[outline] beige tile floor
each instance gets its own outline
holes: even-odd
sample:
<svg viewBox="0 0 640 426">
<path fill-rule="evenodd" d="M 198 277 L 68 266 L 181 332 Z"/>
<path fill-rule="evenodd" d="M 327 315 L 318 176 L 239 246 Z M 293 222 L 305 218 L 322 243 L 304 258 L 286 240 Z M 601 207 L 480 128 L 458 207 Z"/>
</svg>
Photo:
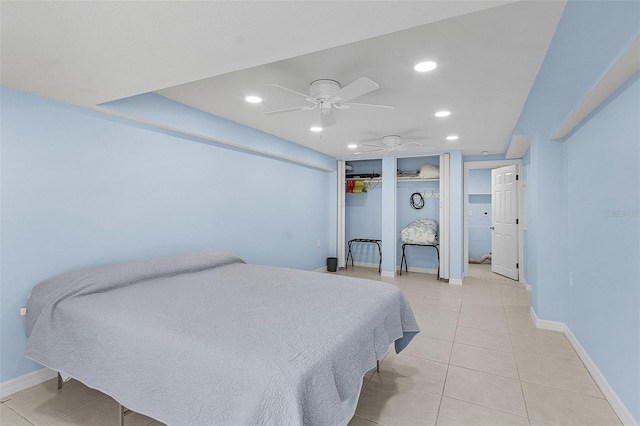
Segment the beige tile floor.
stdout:
<svg viewBox="0 0 640 426">
<path fill-rule="evenodd" d="M 534 328 L 529 314 L 530 294 L 518 283 L 491 273 L 488 265 L 470 265 L 470 275 L 462 287 L 435 281 L 435 275 L 411 273 L 394 278 L 381 278 L 376 269 L 355 267 L 337 273 L 385 281 L 396 285 L 403 290 L 411 304 L 422 331 L 400 355 L 390 351 L 381 362 L 379 374 L 373 371 L 366 374 L 356 414 L 349 426 L 386 425 L 529 425 L 534 426 L 557 425 L 617 425 L 621 423 L 563 334 Z M 114 426 L 118 424 L 118 406 L 114 400 L 75 381 L 68 382 L 61 391 L 57 390 L 55 379 L 2 399 L 0 406 L 0 425 L 6 426 L 51 425 Z M 132 412 L 126 418 L 126 426 L 161 426 L 158 421 Z"/>
</svg>

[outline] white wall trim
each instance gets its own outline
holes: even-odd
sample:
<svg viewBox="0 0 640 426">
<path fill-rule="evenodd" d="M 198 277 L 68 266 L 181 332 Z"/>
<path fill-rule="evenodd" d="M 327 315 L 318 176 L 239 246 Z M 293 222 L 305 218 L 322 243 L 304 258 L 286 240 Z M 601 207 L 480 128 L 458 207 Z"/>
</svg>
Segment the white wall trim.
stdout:
<svg viewBox="0 0 640 426">
<path fill-rule="evenodd" d="M 361 267 L 374 268 L 378 269 L 379 265 L 379 263 L 366 262 L 362 262 L 354 261 L 353 264 L 355 266 Z M 348 269 L 349 265 L 351 265 L 351 262 L 349 262 L 346 269 Z"/>
<path fill-rule="evenodd" d="M 326 267 L 319 268 L 313 271 L 314 272 L 327 272 L 327 267 L 325 266 Z"/>
<path fill-rule="evenodd" d="M 382 277 L 393 278 L 397 276 L 397 273 L 395 272 L 386 271 L 382 271 L 381 274 Z"/>
<path fill-rule="evenodd" d="M 573 347 L 605 397 L 612 407 L 624 425 L 633 426 L 638 426 L 638 424 L 612 388 L 611 387 L 602 373 L 575 336 L 565 324 L 564 333 Z"/>
<path fill-rule="evenodd" d="M 537 328 L 563 332 L 574 349 L 606 399 L 610 404 L 624 425 L 631 426 L 640 426 L 617 395 L 595 363 L 591 358 L 567 325 L 563 322 L 540 320 L 537 316 L 532 306 L 530 312 L 533 321 Z"/>
<path fill-rule="evenodd" d="M 565 323 L 561 322 L 546 320 L 542 320 L 538 318 L 533 308 L 534 307 L 530 307 L 530 314 L 533 321 L 537 328 L 549 330 L 558 331 L 564 332 L 566 326 Z"/>
<path fill-rule="evenodd" d="M 5 398 L 8 396 L 53 378 L 57 376 L 58 373 L 48 368 L 43 368 L 41 369 L 7 381 L 0 384 L 0 398 Z"/>
<path fill-rule="evenodd" d="M 411 267 L 412 266 L 408 267 L 408 272 L 412 272 L 429 274 L 436 275 L 438 271 L 437 269 L 431 268 Z M 404 268 L 402 270 L 406 271 Z"/>
<path fill-rule="evenodd" d="M 438 271 L 434 268 L 428 268 L 414 267 L 408 266 L 408 272 L 421 273 L 436 275 Z M 365 262 L 358 262 L 354 262 L 354 266 L 362 267 L 373 268 L 377 269 L 379 265 L 378 263 Z M 389 277 L 394 277 L 399 275 L 399 268 L 393 276 L 390 272 L 382 271 L 382 276 Z M 351 263 L 349 261 L 349 266 Z"/>
</svg>

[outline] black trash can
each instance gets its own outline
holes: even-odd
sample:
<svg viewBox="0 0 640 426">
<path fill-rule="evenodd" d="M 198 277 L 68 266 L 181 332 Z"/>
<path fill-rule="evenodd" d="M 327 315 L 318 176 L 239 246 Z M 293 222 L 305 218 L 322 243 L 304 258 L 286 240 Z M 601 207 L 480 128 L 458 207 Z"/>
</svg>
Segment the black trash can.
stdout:
<svg viewBox="0 0 640 426">
<path fill-rule="evenodd" d="M 337 257 L 328 257 L 327 260 L 327 271 L 330 272 L 336 272 L 337 270 Z"/>
</svg>

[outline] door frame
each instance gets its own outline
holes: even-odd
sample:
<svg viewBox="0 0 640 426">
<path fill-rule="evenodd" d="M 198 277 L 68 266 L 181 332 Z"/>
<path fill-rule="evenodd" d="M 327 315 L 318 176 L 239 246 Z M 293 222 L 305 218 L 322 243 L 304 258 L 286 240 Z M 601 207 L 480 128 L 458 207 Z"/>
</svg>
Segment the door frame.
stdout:
<svg viewBox="0 0 640 426">
<path fill-rule="evenodd" d="M 464 176 L 463 183 L 464 189 L 463 193 L 464 201 L 463 233 L 464 237 L 463 243 L 464 253 L 463 261 L 464 265 L 463 277 L 467 277 L 469 273 L 469 225 L 468 221 L 469 203 L 468 185 L 469 175 L 469 170 L 474 169 L 493 169 L 505 166 L 516 165 L 517 174 L 521 177 L 522 173 L 522 159 L 510 159 L 508 160 L 476 161 L 464 162 Z M 519 282 L 526 285 L 525 274 L 524 248 L 523 241 L 524 237 L 523 232 L 525 228 L 525 216 L 526 208 L 524 196 L 524 179 L 520 178 L 518 181 L 517 195 L 518 213 L 519 222 L 518 227 L 518 246 Z"/>
</svg>

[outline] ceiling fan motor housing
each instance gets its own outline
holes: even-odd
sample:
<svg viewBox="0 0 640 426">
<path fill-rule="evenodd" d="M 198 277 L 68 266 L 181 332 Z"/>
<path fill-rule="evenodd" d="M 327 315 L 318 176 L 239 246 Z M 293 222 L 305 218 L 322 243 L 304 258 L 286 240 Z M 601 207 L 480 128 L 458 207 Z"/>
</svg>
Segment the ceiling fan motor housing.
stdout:
<svg viewBox="0 0 640 426">
<path fill-rule="evenodd" d="M 310 90 L 311 96 L 318 100 L 329 99 L 341 88 L 339 83 L 337 81 L 328 79 L 320 79 L 312 82 L 310 86 Z"/>
<path fill-rule="evenodd" d="M 400 146 L 401 144 L 401 137 L 398 135 L 387 135 L 382 138 L 383 145 L 385 145 L 385 147 L 395 148 Z"/>
</svg>

